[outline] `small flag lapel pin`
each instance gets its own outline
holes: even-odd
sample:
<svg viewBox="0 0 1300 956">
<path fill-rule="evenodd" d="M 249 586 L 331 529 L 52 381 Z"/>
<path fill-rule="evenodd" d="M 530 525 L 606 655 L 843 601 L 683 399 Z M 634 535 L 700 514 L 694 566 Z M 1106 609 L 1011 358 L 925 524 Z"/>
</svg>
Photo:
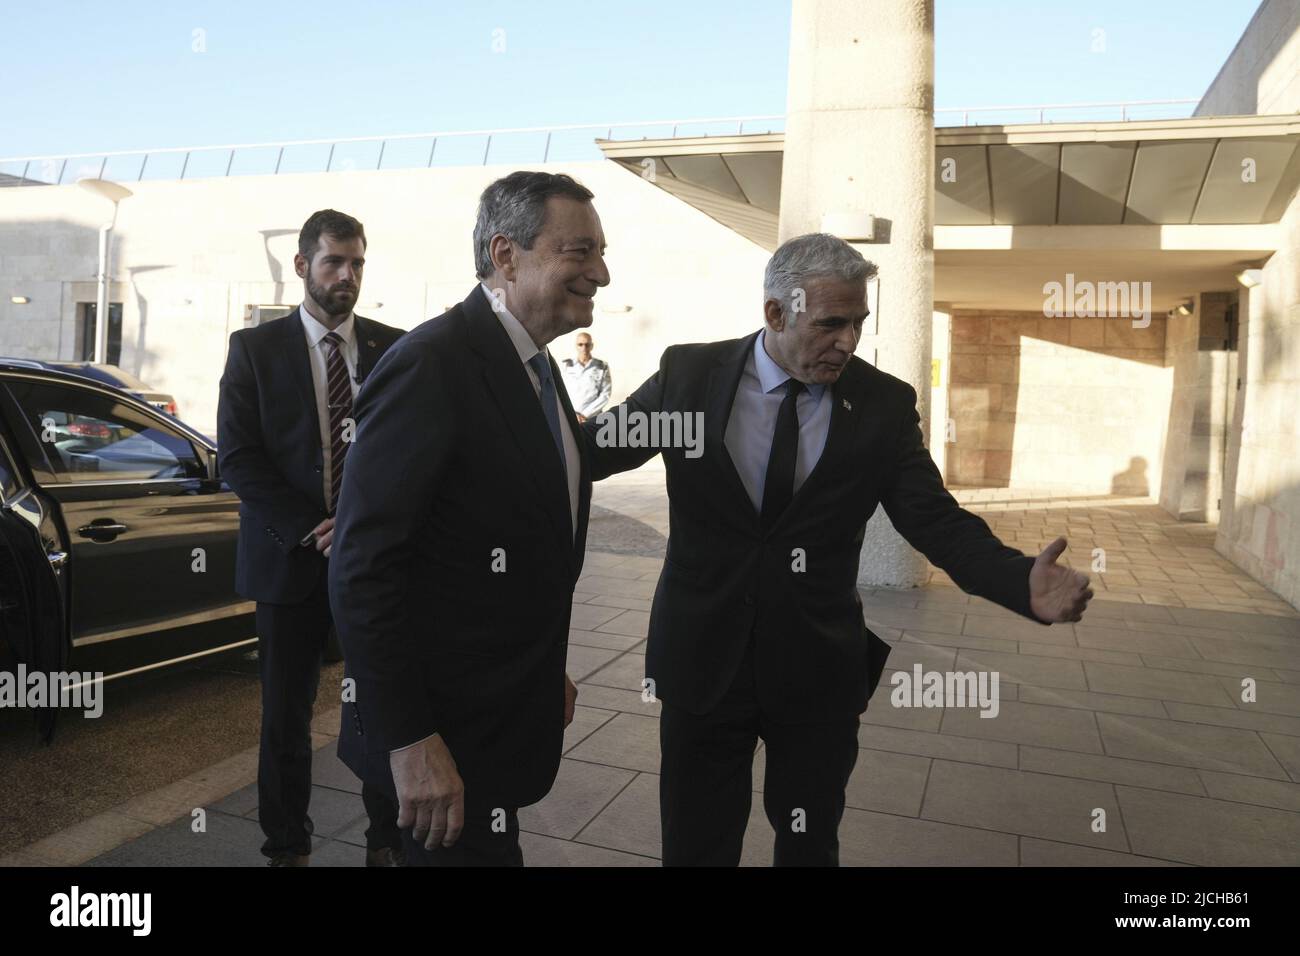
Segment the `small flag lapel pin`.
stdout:
<svg viewBox="0 0 1300 956">
<path fill-rule="evenodd" d="M 852 412 L 852 404 L 846 399 L 842 399 L 842 404 L 845 409 Z"/>
</svg>

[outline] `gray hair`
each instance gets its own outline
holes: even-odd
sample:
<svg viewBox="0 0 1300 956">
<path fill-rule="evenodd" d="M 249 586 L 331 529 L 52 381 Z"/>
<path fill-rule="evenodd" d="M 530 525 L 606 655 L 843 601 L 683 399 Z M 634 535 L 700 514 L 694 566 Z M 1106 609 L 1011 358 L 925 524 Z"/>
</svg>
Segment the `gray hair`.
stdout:
<svg viewBox="0 0 1300 956">
<path fill-rule="evenodd" d="M 546 201 L 552 197 L 563 197 L 589 203 L 595 195 L 568 175 L 531 171 L 516 171 L 490 184 L 481 195 L 473 234 L 476 276 L 484 280 L 496 270 L 491 258 L 490 243 L 494 235 L 501 234 L 525 249 L 530 249 L 544 226 Z"/>
<path fill-rule="evenodd" d="M 777 249 L 766 266 L 764 277 L 764 298 L 778 301 L 784 313 L 791 309 L 793 293 L 812 278 L 828 277 L 851 281 L 867 281 L 877 274 L 877 266 L 866 259 L 846 241 L 826 233 L 813 233 L 789 239 Z"/>
</svg>

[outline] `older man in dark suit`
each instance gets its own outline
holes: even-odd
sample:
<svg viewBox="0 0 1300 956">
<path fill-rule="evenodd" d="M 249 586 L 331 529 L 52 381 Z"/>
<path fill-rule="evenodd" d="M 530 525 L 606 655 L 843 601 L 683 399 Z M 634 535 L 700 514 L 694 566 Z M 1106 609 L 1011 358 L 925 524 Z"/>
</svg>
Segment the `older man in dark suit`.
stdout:
<svg viewBox="0 0 1300 956">
<path fill-rule="evenodd" d="M 570 603 L 583 558 L 590 493 L 588 466 L 575 416 L 546 343 L 560 335 L 591 324 L 595 291 L 608 283 L 603 234 L 588 191 L 566 175 L 519 171 L 491 184 L 482 195 L 473 238 L 478 283 L 461 304 L 409 332 L 381 361 L 357 401 L 357 442 L 350 454 L 330 571 L 331 596 L 342 645 L 357 681 L 357 704 L 369 752 L 389 754 L 409 862 L 414 865 L 522 865 L 516 811 L 546 795 L 558 770 L 564 726 L 572 719 L 576 691 L 565 674 Z"/>
<path fill-rule="evenodd" d="M 303 303 L 286 317 L 232 334 L 221 384 L 218 417 L 218 451 L 221 473 L 242 501 L 236 572 L 237 592 L 255 601 L 262 686 L 262 722 L 258 772 L 259 820 L 266 837 L 262 850 L 274 866 L 308 865 L 313 827 L 308 811 L 311 786 L 310 724 L 321 659 L 332 625 L 326 577 L 338 498 L 353 430 L 352 403 L 360 384 L 402 331 L 352 313 L 362 281 L 366 243 L 362 223 L 344 213 L 325 209 L 312 214 L 300 232 L 295 268 L 304 285 Z M 401 859 L 395 804 L 380 781 L 363 781 L 363 798 L 369 817 L 367 866 L 398 865 Z"/>
<path fill-rule="evenodd" d="M 880 503 L 900 533 L 963 588 L 1040 622 L 1077 620 L 1091 594 L 1085 576 L 1054 563 L 1066 543 L 1059 538 L 1035 560 L 1001 544 L 982 519 L 960 508 L 947 491 L 922 440 L 914 388 L 853 356 L 867 312 L 865 285 L 876 269 L 848 244 L 827 234 L 793 238 L 775 252 L 765 274 L 764 329 L 742 339 L 668 348 L 659 370 L 623 404 L 584 424 L 595 480 L 635 467 L 662 450 L 669 492 L 670 526 L 667 554 L 651 610 L 646 659 L 646 685 L 662 703 L 660 793 L 664 865 L 737 865 L 750 808 L 752 760 L 759 737 L 766 742 L 765 810 L 775 833 L 776 865 L 835 865 L 847 780 L 856 760 L 858 721 L 882 674 L 889 647 L 865 627 L 856 581 L 865 524 Z M 663 433 L 664 416 L 703 416 L 703 446 L 633 447 L 622 435 Z"/>
</svg>

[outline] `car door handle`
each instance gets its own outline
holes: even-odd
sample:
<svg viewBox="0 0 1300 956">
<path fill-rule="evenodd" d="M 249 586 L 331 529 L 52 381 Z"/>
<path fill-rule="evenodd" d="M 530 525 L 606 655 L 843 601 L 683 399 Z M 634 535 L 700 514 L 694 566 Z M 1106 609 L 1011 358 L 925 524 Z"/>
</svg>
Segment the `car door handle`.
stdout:
<svg viewBox="0 0 1300 956">
<path fill-rule="evenodd" d="M 96 521 L 77 529 L 78 535 L 95 540 L 111 540 L 129 529 L 125 525 L 108 520 Z"/>
<path fill-rule="evenodd" d="M 47 557 L 50 567 L 57 571 L 64 568 L 67 565 L 68 553 L 59 551 L 47 552 Z"/>
</svg>

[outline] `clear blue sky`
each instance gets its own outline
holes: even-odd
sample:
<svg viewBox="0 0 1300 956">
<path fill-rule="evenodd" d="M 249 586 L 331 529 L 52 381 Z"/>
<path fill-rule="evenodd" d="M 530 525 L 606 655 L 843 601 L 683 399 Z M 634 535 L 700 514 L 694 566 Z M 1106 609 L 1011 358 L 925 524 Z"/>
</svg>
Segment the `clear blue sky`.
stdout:
<svg viewBox="0 0 1300 956">
<path fill-rule="evenodd" d="M 9 0 L 0 19 L 0 58 L 4 108 L 0 156 L 354 136 L 425 131 L 785 112 L 789 0 L 503 0 L 348 3 L 326 0 L 296 5 L 272 0 L 212 2 Z M 1200 97 L 1255 11 L 1257 0 L 937 0 L 937 106 Z M 193 52 L 195 29 L 203 29 L 206 52 Z M 1092 52 L 1096 30 L 1104 31 L 1105 52 Z"/>
</svg>

